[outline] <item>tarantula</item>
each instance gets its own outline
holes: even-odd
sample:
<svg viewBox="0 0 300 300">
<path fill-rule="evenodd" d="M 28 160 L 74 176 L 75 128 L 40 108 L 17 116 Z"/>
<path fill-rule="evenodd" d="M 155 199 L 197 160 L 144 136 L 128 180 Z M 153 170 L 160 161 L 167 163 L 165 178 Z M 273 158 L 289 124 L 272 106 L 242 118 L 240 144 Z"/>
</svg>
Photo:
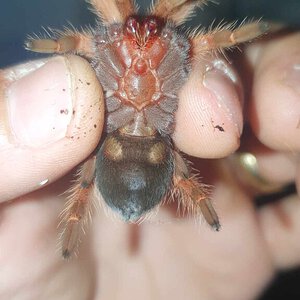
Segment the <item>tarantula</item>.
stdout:
<svg viewBox="0 0 300 300">
<path fill-rule="evenodd" d="M 178 100 L 178 92 L 186 81 L 192 68 L 192 61 L 211 51 L 221 50 L 252 39 L 266 32 L 268 25 L 264 22 L 252 22 L 235 29 L 230 26 L 220 26 L 214 30 L 190 34 L 182 32 L 178 28 L 196 8 L 205 4 L 206 0 L 157 0 L 151 7 L 147 16 L 139 15 L 134 0 L 89 0 L 99 21 L 94 28 L 84 31 L 68 30 L 54 34 L 53 39 L 29 39 L 26 43 L 26 48 L 32 51 L 47 53 L 75 53 L 87 59 L 94 70 L 104 93 L 106 110 L 105 138 L 98 146 L 92 155 L 80 168 L 77 180 L 71 191 L 63 216 L 62 251 L 63 257 L 67 258 L 73 253 L 81 233 L 90 213 L 92 190 L 96 189 L 97 193 L 113 211 L 117 212 L 125 221 L 133 222 L 137 221 L 166 198 L 171 191 L 184 207 L 196 213 L 201 213 L 209 225 L 215 230 L 220 230 L 219 219 L 211 203 L 207 189 L 191 172 L 186 161 L 172 141 Z"/>
</svg>

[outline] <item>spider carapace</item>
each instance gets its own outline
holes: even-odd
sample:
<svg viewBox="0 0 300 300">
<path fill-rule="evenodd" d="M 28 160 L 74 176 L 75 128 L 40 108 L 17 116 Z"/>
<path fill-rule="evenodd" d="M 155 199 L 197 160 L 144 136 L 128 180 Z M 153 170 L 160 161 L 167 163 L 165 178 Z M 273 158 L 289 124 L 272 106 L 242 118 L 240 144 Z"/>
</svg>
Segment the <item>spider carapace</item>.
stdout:
<svg viewBox="0 0 300 300">
<path fill-rule="evenodd" d="M 76 247 L 83 225 L 88 218 L 92 195 L 98 194 L 112 210 L 116 211 L 125 221 L 138 221 L 149 211 L 158 205 L 169 195 L 178 200 L 182 206 L 196 214 L 202 214 L 213 229 L 219 230 L 220 226 L 218 217 L 211 203 L 208 190 L 191 172 L 189 167 L 172 141 L 171 136 L 174 130 L 179 91 L 186 81 L 193 66 L 193 61 L 212 51 L 220 50 L 254 38 L 266 32 L 267 24 L 263 22 L 252 22 L 235 29 L 230 26 L 219 26 L 216 30 L 190 35 L 177 29 L 195 9 L 207 1 L 201 0 L 159 0 L 154 3 L 146 16 L 139 16 L 133 0 L 90 0 L 99 21 L 94 29 L 81 32 L 68 30 L 54 35 L 53 39 L 29 39 L 26 44 L 27 49 L 38 52 L 57 53 L 72 53 L 79 54 L 87 59 L 95 71 L 104 92 L 106 108 L 106 137 L 93 154 L 80 168 L 78 178 L 69 197 L 63 220 L 64 229 L 62 235 L 62 252 L 64 257 L 69 257 Z M 97 193 L 90 193 L 91 188 L 96 188 Z"/>
</svg>

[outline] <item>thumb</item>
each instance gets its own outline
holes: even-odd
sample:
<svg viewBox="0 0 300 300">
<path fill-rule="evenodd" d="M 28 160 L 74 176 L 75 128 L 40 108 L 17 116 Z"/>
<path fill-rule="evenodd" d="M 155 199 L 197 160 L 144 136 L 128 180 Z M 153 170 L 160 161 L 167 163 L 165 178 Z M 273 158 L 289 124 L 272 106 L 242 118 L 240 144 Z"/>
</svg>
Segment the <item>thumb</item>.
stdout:
<svg viewBox="0 0 300 300">
<path fill-rule="evenodd" d="M 0 71 L 0 202 L 12 199 L 37 189 L 54 181 L 69 171 L 88 156 L 96 147 L 102 131 L 104 113 L 103 92 L 94 72 L 87 61 L 77 56 L 66 56 L 30 62 Z"/>
</svg>

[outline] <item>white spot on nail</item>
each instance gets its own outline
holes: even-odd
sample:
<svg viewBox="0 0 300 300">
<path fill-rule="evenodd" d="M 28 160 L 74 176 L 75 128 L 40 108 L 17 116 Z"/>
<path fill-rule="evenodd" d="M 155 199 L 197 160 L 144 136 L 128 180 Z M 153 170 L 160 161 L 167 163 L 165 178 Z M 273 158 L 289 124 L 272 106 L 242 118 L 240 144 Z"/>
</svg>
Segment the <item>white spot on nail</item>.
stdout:
<svg viewBox="0 0 300 300">
<path fill-rule="evenodd" d="M 46 179 L 42 181 L 38 184 L 41 186 L 43 186 L 49 182 L 49 179 Z"/>
<path fill-rule="evenodd" d="M 232 82 L 236 83 L 238 79 L 236 74 L 232 68 L 222 60 L 215 60 L 213 63 L 213 67 L 218 70 L 222 71 Z"/>
</svg>

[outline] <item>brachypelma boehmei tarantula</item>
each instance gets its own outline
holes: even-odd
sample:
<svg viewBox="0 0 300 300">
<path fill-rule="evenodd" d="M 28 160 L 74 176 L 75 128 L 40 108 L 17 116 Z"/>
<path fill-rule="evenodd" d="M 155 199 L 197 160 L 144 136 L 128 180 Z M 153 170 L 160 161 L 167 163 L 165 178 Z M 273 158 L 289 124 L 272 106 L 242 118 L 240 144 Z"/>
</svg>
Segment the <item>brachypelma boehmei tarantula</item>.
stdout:
<svg viewBox="0 0 300 300">
<path fill-rule="evenodd" d="M 94 69 L 104 92 L 106 111 L 105 138 L 92 155 L 80 168 L 79 175 L 69 197 L 63 220 L 64 228 L 62 235 L 62 253 L 65 258 L 69 257 L 75 249 L 77 242 L 90 212 L 92 191 L 93 187 L 112 210 L 117 212 L 125 221 L 136 221 L 166 198 L 169 192 L 177 198 L 183 206 L 197 214 L 201 212 L 209 225 L 217 231 L 220 227 L 219 219 L 213 207 L 207 190 L 191 172 L 172 140 L 171 136 L 174 130 L 175 118 L 178 102 L 178 92 L 186 81 L 192 68 L 192 61 L 210 52 L 231 47 L 254 38 L 266 32 L 268 25 L 263 22 L 252 22 L 235 29 L 230 26 L 220 26 L 212 31 L 189 34 L 179 31 L 178 26 L 184 22 L 196 8 L 205 4 L 206 0 L 158 0 L 151 7 L 147 15 L 139 15 L 134 0 L 89 0 L 98 18 L 98 22 L 94 29 L 80 32 L 70 30 L 54 33 L 53 39 L 29 39 L 26 43 L 26 48 L 32 51 L 47 53 L 74 53 L 86 58 Z"/>
</svg>

